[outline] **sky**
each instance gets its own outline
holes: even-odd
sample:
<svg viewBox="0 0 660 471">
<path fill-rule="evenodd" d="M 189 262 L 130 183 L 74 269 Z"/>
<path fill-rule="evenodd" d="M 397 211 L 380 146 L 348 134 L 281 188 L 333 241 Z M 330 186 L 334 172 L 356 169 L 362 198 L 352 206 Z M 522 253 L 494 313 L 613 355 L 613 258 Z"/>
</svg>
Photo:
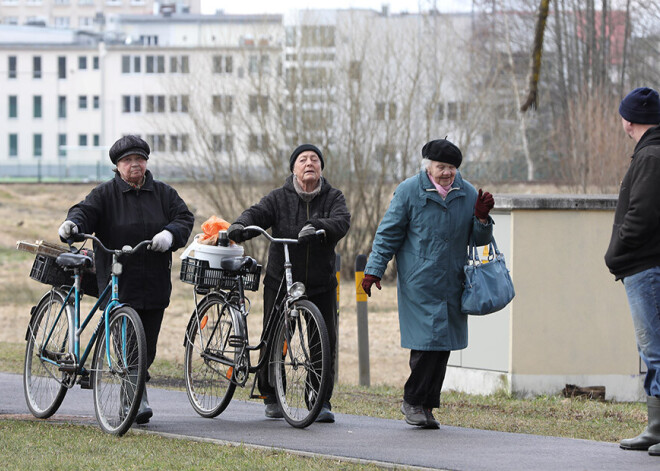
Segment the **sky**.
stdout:
<svg viewBox="0 0 660 471">
<path fill-rule="evenodd" d="M 336 0 L 249 0 L 241 2 L 222 0 L 201 0 L 202 13 L 213 14 L 219 9 L 229 14 L 282 13 L 289 9 L 348 8 L 367 8 L 377 10 L 381 10 L 383 4 L 389 4 L 391 13 L 396 13 L 404 11 L 411 13 L 418 12 L 421 3 L 423 10 L 428 10 L 433 4 L 441 12 L 465 12 L 470 11 L 471 2 L 467 0 Z"/>
</svg>

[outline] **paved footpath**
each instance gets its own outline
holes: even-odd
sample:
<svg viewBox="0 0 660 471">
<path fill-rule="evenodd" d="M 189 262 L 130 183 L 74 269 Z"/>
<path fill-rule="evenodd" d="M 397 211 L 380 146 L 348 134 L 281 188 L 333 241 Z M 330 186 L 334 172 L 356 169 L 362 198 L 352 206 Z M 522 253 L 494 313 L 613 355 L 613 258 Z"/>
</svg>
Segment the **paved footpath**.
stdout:
<svg viewBox="0 0 660 471">
<path fill-rule="evenodd" d="M 155 414 L 150 423 L 139 428 L 146 431 L 184 438 L 191 437 L 203 440 L 289 450 L 295 452 L 370 462 L 383 465 L 450 470 L 539 470 L 609 470 L 660 471 L 660 457 L 652 457 L 645 452 L 623 451 L 617 444 L 582 440 L 488 431 L 456 427 L 441 426 L 440 430 L 424 430 L 407 425 L 403 420 L 380 419 L 337 413 L 335 424 L 314 424 L 303 430 L 293 428 L 284 421 L 264 418 L 262 405 L 258 403 L 234 400 L 220 416 L 214 419 L 205 419 L 197 415 L 189 404 L 186 393 L 153 388 L 149 390 L 149 398 Z M 11 417 L 31 417 L 24 400 L 21 377 L 13 374 L 0 373 L 0 419 Z M 91 390 L 82 390 L 78 387 L 69 391 L 60 409 L 51 420 L 65 420 L 87 424 L 95 424 Z"/>
</svg>

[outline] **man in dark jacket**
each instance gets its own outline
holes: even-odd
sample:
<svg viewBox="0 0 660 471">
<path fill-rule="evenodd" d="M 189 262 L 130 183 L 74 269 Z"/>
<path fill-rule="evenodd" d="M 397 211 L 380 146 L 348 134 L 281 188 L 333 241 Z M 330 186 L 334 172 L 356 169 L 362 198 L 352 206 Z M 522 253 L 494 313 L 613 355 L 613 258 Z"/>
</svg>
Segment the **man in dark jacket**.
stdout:
<svg viewBox="0 0 660 471">
<path fill-rule="evenodd" d="M 242 231 L 246 225 L 257 225 L 265 229 L 271 228 L 273 237 L 280 238 L 298 238 L 310 242 L 289 247 L 293 281 L 299 281 L 305 284 L 308 299 L 318 307 L 324 318 L 330 338 L 332 365 L 336 354 L 336 297 L 335 246 L 348 231 L 350 224 L 350 214 L 341 191 L 332 187 L 321 175 L 324 164 L 323 155 L 318 148 L 310 144 L 303 144 L 295 149 L 290 158 L 290 169 L 292 173 L 281 188 L 273 190 L 258 203 L 244 211 L 228 229 L 229 238 L 238 243 L 252 236 Z M 264 329 L 268 320 L 267 316 L 275 303 L 284 271 L 284 254 L 282 244 L 271 244 L 269 251 L 268 263 L 264 280 Z M 267 417 L 280 418 L 282 414 L 276 402 L 273 388 L 268 382 L 268 373 L 264 370 L 259 372 L 259 389 L 265 400 Z M 326 401 L 316 421 L 334 422 L 330 401 L 334 380 L 334 371 L 331 371 L 331 379 Z M 325 240 L 315 240 L 315 230 L 325 229 Z"/>
<path fill-rule="evenodd" d="M 147 339 L 147 368 L 153 363 L 156 353 L 156 347 L 165 308 L 169 305 L 172 286 L 171 281 L 172 252 L 186 244 L 192 230 L 194 217 L 176 191 L 170 186 L 154 179 L 146 167 L 150 151 L 148 144 L 137 136 L 130 135 L 120 138 L 109 150 L 111 161 L 117 166 L 114 179 L 100 184 L 89 193 L 84 200 L 70 209 L 66 220 L 59 229 L 60 237 L 65 240 L 75 233 L 94 233 L 109 249 L 118 249 L 125 245 L 134 246 L 142 240 L 152 240 L 151 250 L 141 252 L 122 260 L 123 271 L 120 277 L 119 301 L 128 304 L 136 310 L 142 321 Z M 111 255 L 95 249 L 95 261 L 100 294 L 110 279 Z M 145 388 L 136 423 L 147 423 L 152 415 Z"/>
<path fill-rule="evenodd" d="M 660 455 L 660 125 L 660 97 L 655 90 L 645 87 L 633 90 L 622 100 L 619 110 L 624 130 L 636 143 L 632 160 L 621 184 L 610 244 L 605 257 L 606 264 L 617 280 L 622 280 L 628 297 L 639 352 L 648 369 L 644 384 L 647 396 L 648 426 L 644 432 L 635 438 L 622 440 L 619 445 L 624 449 L 647 450 L 652 455 Z"/>
</svg>

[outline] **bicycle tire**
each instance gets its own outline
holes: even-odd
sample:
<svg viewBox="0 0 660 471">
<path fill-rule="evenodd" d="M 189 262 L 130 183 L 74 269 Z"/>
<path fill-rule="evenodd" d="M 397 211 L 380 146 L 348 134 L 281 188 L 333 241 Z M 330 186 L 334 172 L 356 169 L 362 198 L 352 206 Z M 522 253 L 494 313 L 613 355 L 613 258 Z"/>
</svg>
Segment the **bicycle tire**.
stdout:
<svg viewBox="0 0 660 471">
<path fill-rule="evenodd" d="M 28 408 L 33 415 L 38 418 L 47 418 L 53 415 L 59 408 L 66 394 L 68 388 L 64 384 L 67 378 L 71 378 L 70 374 L 59 370 L 56 357 L 67 352 L 70 328 L 69 323 L 73 307 L 69 304 L 65 306 L 60 316 L 59 314 L 64 302 L 66 294 L 54 287 L 49 294 L 45 295 L 37 306 L 29 324 L 26 334 L 27 343 L 25 353 L 23 377 L 24 393 Z M 46 361 L 45 356 L 51 357 Z"/>
<path fill-rule="evenodd" d="M 189 400 L 194 410 L 201 416 L 207 418 L 213 418 L 223 412 L 233 397 L 236 385 L 232 380 L 237 358 L 239 354 L 239 348 L 229 345 L 229 336 L 237 334 L 230 311 L 229 305 L 219 294 L 210 294 L 200 301 L 196 309 L 192 314 L 187 331 L 185 342 L 184 370 L 186 387 Z M 229 364 L 221 363 L 208 358 L 209 353 L 227 360 Z"/>
<path fill-rule="evenodd" d="M 270 373 L 274 381 L 277 400 L 285 419 L 293 427 L 304 428 L 315 421 L 323 405 L 330 379 L 331 358 L 330 343 L 326 324 L 317 306 L 307 300 L 299 300 L 293 304 L 291 311 L 295 310 L 299 313 L 296 318 L 287 313 L 278 324 L 271 353 Z"/>
<path fill-rule="evenodd" d="M 128 306 L 121 306 L 110 313 L 108 330 L 110 337 L 110 366 L 106 353 L 106 328 L 102 325 L 96 342 L 92 366 L 92 378 L 95 413 L 98 423 L 104 432 L 119 436 L 123 435 L 132 425 L 137 414 L 145 386 L 147 355 L 146 339 L 142 323 L 136 311 Z"/>
</svg>

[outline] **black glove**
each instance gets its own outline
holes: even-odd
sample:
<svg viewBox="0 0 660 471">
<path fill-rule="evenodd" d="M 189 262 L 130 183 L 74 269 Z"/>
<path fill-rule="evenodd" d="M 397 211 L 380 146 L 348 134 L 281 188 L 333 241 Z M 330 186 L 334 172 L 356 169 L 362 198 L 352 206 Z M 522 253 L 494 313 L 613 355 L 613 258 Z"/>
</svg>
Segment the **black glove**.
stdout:
<svg viewBox="0 0 660 471">
<path fill-rule="evenodd" d="M 238 244 L 242 242 L 246 239 L 243 234 L 245 226 L 241 224 L 237 223 L 232 223 L 227 230 L 227 234 L 229 238 Z"/>
<path fill-rule="evenodd" d="M 298 244 L 307 244 L 311 242 L 316 239 L 316 229 L 310 224 L 305 224 L 298 234 Z"/>
</svg>

